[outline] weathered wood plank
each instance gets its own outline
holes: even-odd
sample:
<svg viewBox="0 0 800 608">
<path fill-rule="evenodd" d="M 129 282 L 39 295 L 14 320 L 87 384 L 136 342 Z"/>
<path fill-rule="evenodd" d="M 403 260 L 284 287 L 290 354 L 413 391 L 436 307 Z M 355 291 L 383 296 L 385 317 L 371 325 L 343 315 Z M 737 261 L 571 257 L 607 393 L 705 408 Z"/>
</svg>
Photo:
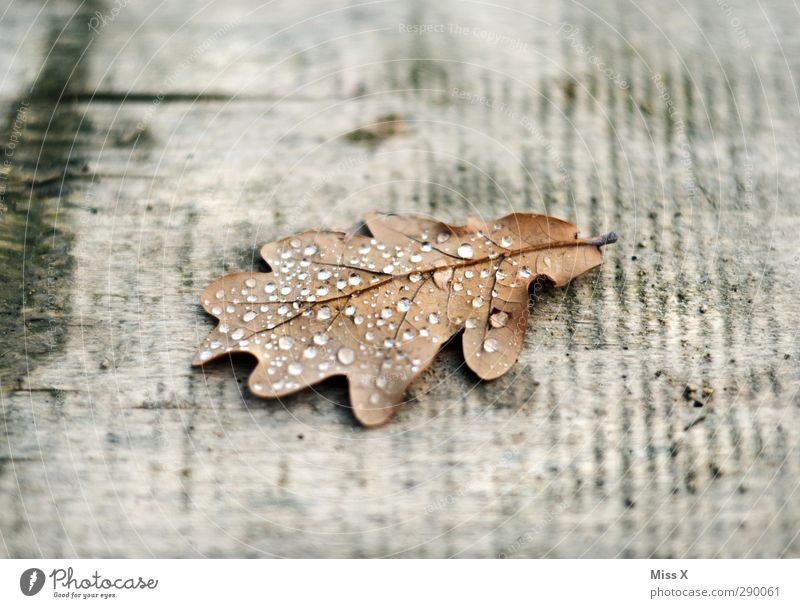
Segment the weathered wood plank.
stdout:
<svg viewBox="0 0 800 608">
<path fill-rule="evenodd" d="M 109 5 L 48 7 L 0 21 L 22 50 L 2 47 L 0 73 L 11 65 L 1 136 L 8 142 L 20 101 L 31 99 L 22 139 L 14 153 L 0 236 L 3 275 L 0 476 L 0 554 L 11 556 L 744 556 L 800 556 L 798 385 L 798 176 L 797 15 L 781 3 L 764 6 L 691 2 L 686 13 L 649 2 L 592 5 L 590 10 L 549 1 L 536 6 L 390 2 L 333 9 L 286 3 L 199 6 L 197 15 L 175 5 L 132 3 L 102 27 L 88 27 Z M 276 403 L 255 399 L 243 388 L 251 365 L 247 359 L 190 369 L 192 351 L 212 324 L 196 300 L 204 285 L 226 271 L 262 267 L 255 257 L 262 242 L 317 225 L 351 227 L 371 208 L 431 214 L 454 221 L 521 210 L 544 211 L 576 222 L 591 234 L 614 228 L 623 235 L 600 270 L 562 291 L 546 288 L 532 295 L 531 325 L 520 364 L 506 377 L 484 384 L 466 371 L 457 345 L 450 345 L 410 395 L 411 401 L 386 428 L 366 432 L 353 424 L 343 383 L 331 382 Z M 402 118 L 405 128 L 387 138 L 362 135 L 388 114 Z M 412 33 L 407 24 L 434 25 L 434 32 Z M 38 49 L 22 33 L 33 20 Z"/>
</svg>

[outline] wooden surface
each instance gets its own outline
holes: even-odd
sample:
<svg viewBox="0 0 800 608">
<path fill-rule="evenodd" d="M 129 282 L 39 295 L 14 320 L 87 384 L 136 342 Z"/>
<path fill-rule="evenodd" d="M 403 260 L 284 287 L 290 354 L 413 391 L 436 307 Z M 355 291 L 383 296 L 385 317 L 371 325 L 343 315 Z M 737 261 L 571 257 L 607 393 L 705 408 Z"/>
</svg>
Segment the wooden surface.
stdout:
<svg viewBox="0 0 800 608">
<path fill-rule="evenodd" d="M 600 557 L 800 557 L 800 439 L 798 381 L 800 132 L 798 11 L 787 1 L 593 2 L 379 2 L 336 6 L 322 2 L 113 3 L 6 1 L 0 5 L 0 193 L 0 555 L 16 557 L 207 556 Z M 564 289 L 532 292 L 530 325 L 520 362 L 506 377 L 483 383 L 466 369 L 457 342 L 447 347 L 387 427 L 366 431 L 353 422 L 343 382 L 330 382 L 278 402 L 255 399 L 244 387 L 252 362 L 246 358 L 192 370 L 191 355 L 213 323 L 197 302 L 203 287 L 225 272 L 264 268 L 256 256 L 261 243 L 317 226 L 351 228 L 371 209 L 424 213 L 459 224 L 469 215 L 493 217 L 515 210 L 545 212 L 575 222 L 589 235 L 616 229 L 623 238 L 606 252 L 606 265 Z"/>
</svg>

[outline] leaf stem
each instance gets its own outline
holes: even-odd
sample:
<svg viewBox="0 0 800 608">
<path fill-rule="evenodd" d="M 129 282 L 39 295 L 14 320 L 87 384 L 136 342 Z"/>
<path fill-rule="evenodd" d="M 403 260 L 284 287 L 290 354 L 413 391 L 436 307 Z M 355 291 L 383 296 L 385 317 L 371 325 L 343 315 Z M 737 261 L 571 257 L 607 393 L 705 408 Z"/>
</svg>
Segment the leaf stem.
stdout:
<svg viewBox="0 0 800 608">
<path fill-rule="evenodd" d="M 617 242 L 619 237 L 618 233 L 612 231 L 606 234 L 588 239 L 583 241 L 584 244 L 596 246 L 600 247 L 608 244 L 612 244 Z"/>
</svg>

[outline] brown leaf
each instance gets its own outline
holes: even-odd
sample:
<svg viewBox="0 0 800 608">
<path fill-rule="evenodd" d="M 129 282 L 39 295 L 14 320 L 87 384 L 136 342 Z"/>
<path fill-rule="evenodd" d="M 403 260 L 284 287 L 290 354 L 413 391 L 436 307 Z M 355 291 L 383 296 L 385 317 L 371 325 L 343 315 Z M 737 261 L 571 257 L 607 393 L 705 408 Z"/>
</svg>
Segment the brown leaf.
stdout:
<svg viewBox="0 0 800 608">
<path fill-rule="evenodd" d="M 377 426 L 387 421 L 403 398 L 409 384 L 422 373 L 445 342 L 463 328 L 463 352 L 468 366 L 483 379 L 496 379 L 511 368 L 520 354 L 528 320 L 528 288 L 532 281 L 543 276 L 559 286 L 603 262 L 600 246 L 617 241 L 614 233 L 593 239 L 577 239 L 577 226 L 555 218 L 518 212 L 488 223 L 469 218 L 467 226 L 452 226 L 433 220 L 371 212 L 366 223 L 373 236 L 312 230 L 265 245 L 260 252 L 273 271 L 266 273 L 243 272 L 227 275 L 213 282 L 201 296 L 202 307 L 220 320 L 200 349 L 192 364 L 201 365 L 226 353 L 247 352 L 259 361 L 248 382 L 252 393 L 265 397 L 281 397 L 339 374 L 348 378 L 352 408 L 358 420 L 366 426 Z"/>
</svg>

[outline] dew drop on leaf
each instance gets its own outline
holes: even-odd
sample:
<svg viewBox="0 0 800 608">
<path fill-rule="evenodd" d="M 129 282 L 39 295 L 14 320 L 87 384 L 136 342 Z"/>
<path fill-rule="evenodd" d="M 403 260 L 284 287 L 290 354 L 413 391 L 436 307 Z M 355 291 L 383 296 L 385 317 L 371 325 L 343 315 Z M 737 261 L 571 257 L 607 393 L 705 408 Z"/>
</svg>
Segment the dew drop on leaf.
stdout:
<svg viewBox="0 0 800 608">
<path fill-rule="evenodd" d="M 294 339 L 289 336 L 283 336 L 279 337 L 278 341 L 278 345 L 281 350 L 289 350 L 293 347 L 294 343 Z"/>
<path fill-rule="evenodd" d="M 491 353 L 497 352 L 499 349 L 499 345 L 497 340 L 493 338 L 487 338 L 483 343 L 483 348 L 486 352 Z"/>
<path fill-rule="evenodd" d="M 298 376 L 302 374 L 304 369 L 302 364 L 298 361 L 292 361 L 288 366 L 287 370 L 290 375 L 294 376 Z"/>
<path fill-rule="evenodd" d="M 505 327 L 508 321 L 509 316 L 507 312 L 501 311 L 493 313 L 490 317 L 490 323 L 492 327 L 497 328 Z"/>
<path fill-rule="evenodd" d="M 355 360 L 355 351 L 348 347 L 341 347 L 337 352 L 337 360 L 343 365 L 351 365 Z"/>
</svg>

